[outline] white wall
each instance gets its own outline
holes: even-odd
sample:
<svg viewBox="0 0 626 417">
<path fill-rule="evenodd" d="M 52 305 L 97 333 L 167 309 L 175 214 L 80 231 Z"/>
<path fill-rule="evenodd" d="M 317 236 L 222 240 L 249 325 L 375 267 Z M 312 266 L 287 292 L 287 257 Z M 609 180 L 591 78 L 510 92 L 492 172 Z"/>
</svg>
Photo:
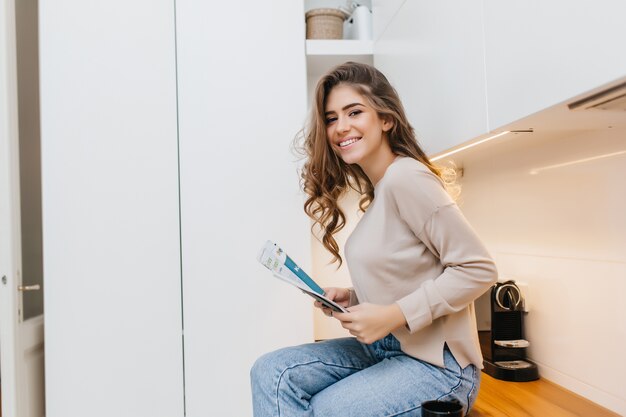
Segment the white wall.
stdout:
<svg viewBox="0 0 626 417">
<path fill-rule="evenodd" d="M 547 140 L 525 136 L 512 139 L 506 146 L 493 146 L 487 151 L 479 147 L 463 155 L 464 175 L 461 208 L 495 257 L 501 277 L 527 282 L 530 290 L 531 311 L 526 318 L 526 336 L 530 341 L 529 356 L 540 365 L 540 375 L 621 414 L 626 414 L 626 397 L 622 377 L 626 372 L 626 363 L 622 360 L 626 338 L 626 304 L 622 301 L 626 290 L 626 144 L 626 130 L 608 129 L 564 135 L 557 139 Z M 622 151 L 615 156 L 546 169 L 551 166 Z M 530 170 L 540 169 L 533 175 Z"/>
<path fill-rule="evenodd" d="M 316 227 L 317 238 L 313 235 L 311 239 L 312 255 L 312 277 L 323 287 L 352 287 L 350 276 L 343 250 L 346 241 L 362 215 L 358 205 L 360 197 L 355 191 L 350 191 L 340 201 L 340 206 L 346 216 L 346 226 L 334 236 L 339 246 L 343 262 L 341 266 L 336 262 L 331 263 L 332 257 L 321 242 L 322 235 Z M 343 328 L 338 320 L 326 316 L 318 309 L 314 309 L 314 335 L 316 340 L 321 340 L 342 337 L 351 337 L 348 331 Z"/>
</svg>

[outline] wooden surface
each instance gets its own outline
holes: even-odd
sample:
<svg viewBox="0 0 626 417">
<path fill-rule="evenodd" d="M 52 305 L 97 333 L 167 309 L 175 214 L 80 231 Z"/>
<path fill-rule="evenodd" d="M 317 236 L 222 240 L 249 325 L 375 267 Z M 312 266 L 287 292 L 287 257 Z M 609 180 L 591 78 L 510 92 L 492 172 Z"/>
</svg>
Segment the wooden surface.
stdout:
<svg viewBox="0 0 626 417">
<path fill-rule="evenodd" d="M 548 381 L 541 379 L 537 381 L 525 382 L 508 382 L 495 379 L 483 372 L 479 395 L 469 417 L 497 417 L 501 416 L 514 417 L 527 417 L 531 416 L 554 417 L 589 416 L 598 417 L 619 417 L 619 415 L 608 410 L 561 387 Z"/>
</svg>

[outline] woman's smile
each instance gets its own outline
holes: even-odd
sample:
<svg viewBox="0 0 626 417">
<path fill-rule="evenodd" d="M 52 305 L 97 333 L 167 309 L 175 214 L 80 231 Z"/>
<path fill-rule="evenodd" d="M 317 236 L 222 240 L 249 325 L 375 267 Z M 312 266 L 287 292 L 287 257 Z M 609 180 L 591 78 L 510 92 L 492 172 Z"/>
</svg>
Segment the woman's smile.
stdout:
<svg viewBox="0 0 626 417">
<path fill-rule="evenodd" d="M 342 150 L 346 149 L 351 148 L 351 146 L 362 139 L 362 137 L 349 137 L 339 142 L 339 146 Z"/>
</svg>

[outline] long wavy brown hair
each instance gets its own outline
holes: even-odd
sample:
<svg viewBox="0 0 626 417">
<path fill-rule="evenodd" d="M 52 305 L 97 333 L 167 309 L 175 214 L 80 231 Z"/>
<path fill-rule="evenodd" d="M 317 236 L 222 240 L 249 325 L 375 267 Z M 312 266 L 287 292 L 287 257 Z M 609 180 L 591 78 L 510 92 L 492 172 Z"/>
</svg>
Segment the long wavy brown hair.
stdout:
<svg viewBox="0 0 626 417">
<path fill-rule="evenodd" d="M 327 97 L 334 87 L 340 85 L 349 85 L 364 97 L 381 118 L 387 117 L 393 119 L 393 128 L 386 134 L 393 154 L 414 158 L 423 163 L 435 174 L 446 181 L 442 170 L 431 163 L 419 145 L 413 128 L 408 121 L 402 104 L 396 91 L 382 73 L 372 66 L 360 63 L 347 62 L 332 69 L 318 81 L 309 120 L 302 134 L 297 138 L 296 147 L 307 157 L 301 172 L 302 186 L 308 197 L 304 205 L 304 211 L 314 221 L 311 231 L 318 225 L 323 232 L 322 241 L 324 246 L 333 256 L 333 262 L 339 261 L 339 267 L 343 262 L 339 252 L 339 247 L 333 236 L 346 225 L 346 217 L 338 205 L 339 198 L 349 189 L 354 189 L 362 196 L 359 205 L 361 211 L 365 211 L 374 197 L 374 186 L 361 168 L 356 164 L 346 164 L 331 147 L 327 136 L 325 111 Z"/>
</svg>

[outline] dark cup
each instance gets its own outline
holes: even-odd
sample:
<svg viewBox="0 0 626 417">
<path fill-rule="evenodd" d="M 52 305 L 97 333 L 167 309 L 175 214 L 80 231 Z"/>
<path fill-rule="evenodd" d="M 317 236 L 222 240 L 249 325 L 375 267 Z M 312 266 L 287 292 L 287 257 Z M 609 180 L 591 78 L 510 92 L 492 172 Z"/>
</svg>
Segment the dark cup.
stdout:
<svg viewBox="0 0 626 417">
<path fill-rule="evenodd" d="M 422 403 L 422 417 L 440 417 L 444 416 L 449 417 L 462 417 L 463 406 L 459 403 L 447 401 L 429 401 Z"/>
</svg>

